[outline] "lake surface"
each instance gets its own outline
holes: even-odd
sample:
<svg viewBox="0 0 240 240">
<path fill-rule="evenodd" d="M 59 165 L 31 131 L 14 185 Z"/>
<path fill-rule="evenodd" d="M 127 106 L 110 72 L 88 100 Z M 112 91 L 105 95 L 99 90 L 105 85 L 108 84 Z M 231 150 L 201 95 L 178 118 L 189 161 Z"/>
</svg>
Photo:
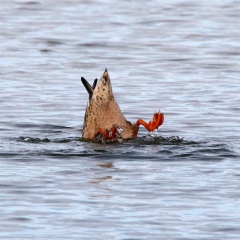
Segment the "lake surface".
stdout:
<svg viewBox="0 0 240 240">
<path fill-rule="evenodd" d="M 178 240 L 197 239 L 240 239 L 240 234 L 240 87 L 240 6 L 238 1 L 231 0 L 219 1 L 156 1 L 96 1 L 58 0 L 40 1 L 14 0 L 1 2 L 0 15 L 0 167 L 0 239 L 9 239 L 174 239 Z M 136 140 L 110 144 L 84 142 L 81 137 L 85 111 L 88 95 L 80 80 L 82 76 L 91 82 L 101 76 L 107 66 L 111 78 L 115 97 L 126 118 L 133 123 L 139 118 L 149 121 L 159 108 L 165 115 L 165 122 L 153 139 L 142 126 Z"/>
</svg>

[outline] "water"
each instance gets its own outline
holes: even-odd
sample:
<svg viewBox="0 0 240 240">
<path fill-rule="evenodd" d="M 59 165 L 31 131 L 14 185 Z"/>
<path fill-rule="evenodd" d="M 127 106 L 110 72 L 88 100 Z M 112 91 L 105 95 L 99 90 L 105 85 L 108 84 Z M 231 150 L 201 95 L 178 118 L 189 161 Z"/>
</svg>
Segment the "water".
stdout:
<svg viewBox="0 0 240 240">
<path fill-rule="evenodd" d="M 240 160 L 239 114 L 240 34 L 239 27 L 240 7 L 237 1 L 151 1 L 37 1 L 16 0 L 12 1 L 1 1 L 0 18 L 0 52 L 1 62 L 0 77 L 1 81 L 0 96 L 0 185 L 1 193 L 0 238 L 8 239 L 167 239 L 239 239 L 240 233 Z M 155 139 L 149 138 L 145 129 L 141 128 L 137 140 L 111 144 L 99 144 L 82 141 L 81 134 L 88 95 L 80 81 L 81 75 L 90 81 L 100 77 L 106 66 L 109 70 L 115 97 L 127 119 L 134 123 L 140 117 L 149 121 L 156 110 L 161 109 L 165 114 L 165 122 Z"/>
</svg>

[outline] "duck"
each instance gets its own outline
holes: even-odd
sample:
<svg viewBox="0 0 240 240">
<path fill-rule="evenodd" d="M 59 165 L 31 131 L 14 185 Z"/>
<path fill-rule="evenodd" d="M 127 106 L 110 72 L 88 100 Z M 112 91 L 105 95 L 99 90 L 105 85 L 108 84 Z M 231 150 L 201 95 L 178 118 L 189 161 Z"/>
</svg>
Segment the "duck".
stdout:
<svg viewBox="0 0 240 240">
<path fill-rule="evenodd" d="M 127 121 L 122 112 L 118 104 L 115 99 L 113 92 L 110 77 L 107 68 L 106 68 L 99 80 L 96 78 L 92 85 L 83 77 L 80 78 L 89 95 L 89 97 L 85 113 L 83 128 L 82 133 L 82 139 L 87 141 L 108 142 L 112 142 L 125 140 L 136 139 L 139 129 L 140 125 L 144 126 L 149 132 L 152 132 L 159 128 L 164 122 L 164 114 L 159 111 L 154 114 L 152 120 L 148 123 L 141 119 L 139 119 L 134 123 Z"/>
</svg>

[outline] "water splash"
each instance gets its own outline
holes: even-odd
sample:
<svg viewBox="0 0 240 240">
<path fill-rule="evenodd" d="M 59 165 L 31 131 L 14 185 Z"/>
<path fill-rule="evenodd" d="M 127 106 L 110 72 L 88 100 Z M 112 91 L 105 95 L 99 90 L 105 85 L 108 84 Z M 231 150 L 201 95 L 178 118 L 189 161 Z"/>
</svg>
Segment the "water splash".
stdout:
<svg viewBox="0 0 240 240">
<path fill-rule="evenodd" d="M 150 132 L 149 131 L 149 136 L 153 138 L 157 137 L 157 135 L 158 129 L 156 129 L 154 130 Z"/>
</svg>

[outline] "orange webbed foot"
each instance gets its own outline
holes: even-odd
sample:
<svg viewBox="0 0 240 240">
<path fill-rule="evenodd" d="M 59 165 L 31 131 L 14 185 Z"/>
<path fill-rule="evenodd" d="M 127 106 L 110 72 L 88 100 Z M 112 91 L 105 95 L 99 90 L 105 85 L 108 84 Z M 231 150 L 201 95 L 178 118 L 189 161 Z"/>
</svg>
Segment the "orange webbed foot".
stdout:
<svg viewBox="0 0 240 240">
<path fill-rule="evenodd" d="M 99 128 L 97 133 L 95 137 L 95 140 L 98 142 L 103 142 L 103 143 L 107 142 L 111 142 L 120 141 L 121 139 L 120 133 L 121 134 L 123 130 L 119 127 L 115 125 L 109 130 L 108 129 L 102 130 L 104 129 Z"/>
<path fill-rule="evenodd" d="M 155 131 L 153 130 L 158 129 L 158 127 L 162 125 L 164 121 L 164 114 L 159 111 L 160 112 L 155 113 L 153 116 L 153 120 L 148 123 L 147 124 L 144 120 L 140 119 L 138 120 L 136 124 L 139 125 L 141 124 L 142 125 L 150 132 Z"/>
</svg>

